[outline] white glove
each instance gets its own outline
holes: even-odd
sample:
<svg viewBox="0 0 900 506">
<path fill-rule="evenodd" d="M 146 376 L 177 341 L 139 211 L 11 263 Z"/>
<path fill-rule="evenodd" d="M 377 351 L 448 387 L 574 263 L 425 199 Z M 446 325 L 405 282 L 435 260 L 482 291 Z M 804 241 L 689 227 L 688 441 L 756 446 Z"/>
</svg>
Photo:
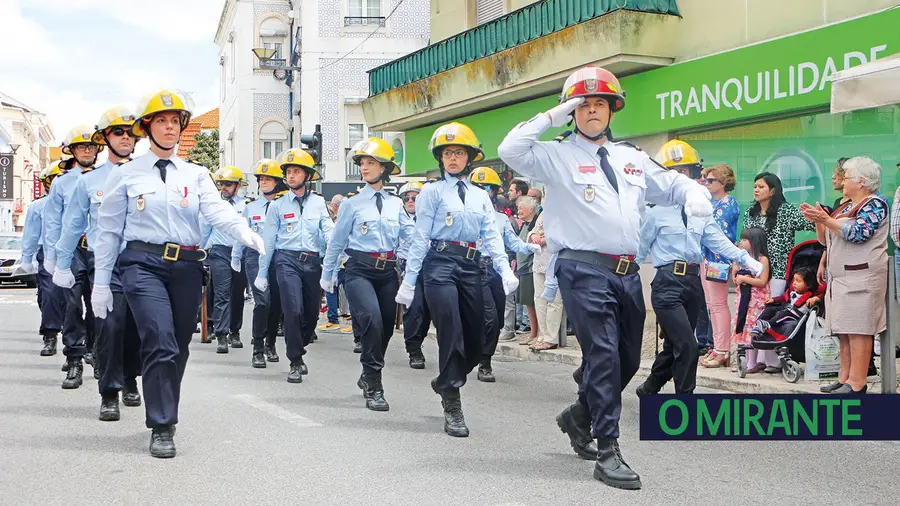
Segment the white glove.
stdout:
<svg viewBox="0 0 900 506">
<path fill-rule="evenodd" d="M 541 245 L 532 243 L 528 243 L 527 246 L 531 249 L 532 253 L 536 254 L 540 252 L 542 248 Z"/>
<path fill-rule="evenodd" d="M 692 190 L 687 194 L 684 209 L 687 216 L 694 217 L 707 217 L 712 215 L 713 210 L 708 191 L 702 187 L 700 190 Z"/>
<path fill-rule="evenodd" d="M 239 273 L 242 269 L 241 266 L 241 262 L 239 258 L 232 258 L 231 261 L 231 266 L 232 270 Z"/>
<path fill-rule="evenodd" d="M 56 263 L 55 259 L 52 259 L 45 257 L 43 264 L 44 268 L 48 273 L 52 273 L 55 272 Z"/>
<path fill-rule="evenodd" d="M 325 279 L 324 276 L 320 279 L 320 286 L 325 292 L 330 293 L 334 292 L 335 282 L 333 279 Z"/>
<path fill-rule="evenodd" d="M 749 256 L 749 253 L 744 260 L 744 266 L 751 272 L 754 277 L 758 277 L 762 274 L 763 268 L 762 264 L 758 261 Z"/>
<path fill-rule="evenodd" d="M 76 281 L 73 274 L 70 269 L 62 269 L 56 268 L 53 274 L 52 280 L 54 284 L 60 287 L 68 289 L 73 287 Z"/>
<path fill-rule="evenodd" d="M 508 295 L 514 293 L 519 285 L 519 281 L 515 274 L 511 271 L 507 271 L 501 276 L 505 294 Z"/>
<path fill-rule="evenodd" d="M 91 304 L 94 314 L 98 318 L 106 319 L 108 312 L 113 311 L 113 295 L 110 289 L 109 285 L 99 285 L 95 284 L 91 296 Z"/>
<path fill-rule="evenodd" d="M 263 239 L 259 235 L 248 228 L 241 231 L 241 241 L 244 245 L 257 251 L 261 255 L 265 255 L 265 248 Z"/>
<path fill-rule="evenodd" d="M 38 273 L 40 268 L 40 265 L 36 258 L 33 258 L 30 263 L 32 267 L 34 273 Z"/>
<path fill-rule="evenodd" d="M 254 286 L 259 290 L 263 292 L 265 292 L 268 288 L 268 280 L 260 277 L 257 277 L 254 282 Z"/>
<path fill-rule="evenodd" d="M 400 287 L 395 298 L 395 302 L 402 304 L 406 306 L 410 306 L 414 298 L 415 292 L 415 287 L 411 285 L 404 281 L 402 282 Z"/>
<path fill-rule="evenodd" d="M 545 113 L 551 118 L 551 126 L 556 127 L 560 127 L 566 125 L 570 120 L 570 116 L 576 108 L 579 105 L 584 101 L 584 97 L 577 97 L 560 104 Z"/>
</svg>

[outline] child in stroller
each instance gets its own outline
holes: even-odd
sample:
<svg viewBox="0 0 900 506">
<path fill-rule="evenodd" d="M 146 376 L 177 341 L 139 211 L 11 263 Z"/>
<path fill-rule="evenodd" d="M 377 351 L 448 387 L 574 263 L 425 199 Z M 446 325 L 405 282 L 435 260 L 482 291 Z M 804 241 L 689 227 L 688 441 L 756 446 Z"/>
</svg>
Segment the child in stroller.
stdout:
<svg viewBox="0 0 900 506">
<path fill-rule="evenodd" d="M 801 319 L 810 309 L 819 303 L 824 295 L 825 285 L 819 286 L 816 277 L 816 273 L 813 269 L 805 267 L 796 270 L 793 275 L 792 284 L 792 290 L 774 299 L 770 298 L 766 302 L 767 306 L 760 315 L 754 328 L 750 330 L 750 335 L 753 342 L 779 342 L 786 341 L 794 332 Z"/>
</svg>

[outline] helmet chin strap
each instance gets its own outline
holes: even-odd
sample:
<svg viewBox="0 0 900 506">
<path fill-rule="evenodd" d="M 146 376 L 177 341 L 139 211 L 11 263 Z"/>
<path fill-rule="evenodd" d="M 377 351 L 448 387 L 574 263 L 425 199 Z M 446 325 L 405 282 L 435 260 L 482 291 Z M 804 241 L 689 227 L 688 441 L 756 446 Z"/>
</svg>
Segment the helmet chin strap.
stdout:
<svg viewBox="0 0 900 506">
<path fill-rule="evenodd" d="M 103 136 L 106 141 L 106 144 L 110 151 L 120 159 L 128 159 L 132 155 L 134 151 L 134 146 L 129 153 L 125 154 L 120 154 L 117 150 L 113 148 L 106 133 L 104 131 Z"/>
</svg>

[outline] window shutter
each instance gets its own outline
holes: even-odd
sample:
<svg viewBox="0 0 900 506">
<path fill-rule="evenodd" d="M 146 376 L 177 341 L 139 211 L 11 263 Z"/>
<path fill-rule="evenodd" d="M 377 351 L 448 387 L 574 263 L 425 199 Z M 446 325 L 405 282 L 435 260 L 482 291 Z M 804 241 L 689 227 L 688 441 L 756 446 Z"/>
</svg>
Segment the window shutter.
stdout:
<svg viewBox="0 0 900 506">
<path fill-rule="evenodd" d="M 499 17 L 505 14 L 504 4 L 504 0 L 476 0 L 476 21 L 477 25 L 483 24 Z"/>
</svg>

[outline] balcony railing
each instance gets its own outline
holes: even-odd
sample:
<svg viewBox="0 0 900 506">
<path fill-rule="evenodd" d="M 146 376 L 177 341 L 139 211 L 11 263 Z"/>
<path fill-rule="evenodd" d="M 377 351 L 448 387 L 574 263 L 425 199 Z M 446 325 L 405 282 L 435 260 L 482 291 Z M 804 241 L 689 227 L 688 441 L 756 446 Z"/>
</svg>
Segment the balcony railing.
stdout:
<svg viewBox="0 0 900 506">
<path fill-rule="evenodd" d="M 287 65 L 287 60 L 283 58 L 272 58 L 266 62 L 261 65 L 262 68 L 271 67 L 283 67 Z"/>
<path fill-rule="evenodd" d="M 369 84 L 370 96 L 384 92 L 494 54 L 549 34 L 618 10 L 627 10 L 680 16 L 675 0 L 542 0 L 444 40 L 369 71 Z"/>
<path fill-rule="evenodd" d="M 384 27 L 386 19 L 385 17 L 354 17 L 344 17 L 344 26 L 377 26 Z"/>
<path fill-rule="evenodd" d="M 345 148 L 345 179 L 349 181 L 356 181 L 363 180 L 358 166 L 355 164 L 350 156 L 350 148 Z"/>
</svg>

